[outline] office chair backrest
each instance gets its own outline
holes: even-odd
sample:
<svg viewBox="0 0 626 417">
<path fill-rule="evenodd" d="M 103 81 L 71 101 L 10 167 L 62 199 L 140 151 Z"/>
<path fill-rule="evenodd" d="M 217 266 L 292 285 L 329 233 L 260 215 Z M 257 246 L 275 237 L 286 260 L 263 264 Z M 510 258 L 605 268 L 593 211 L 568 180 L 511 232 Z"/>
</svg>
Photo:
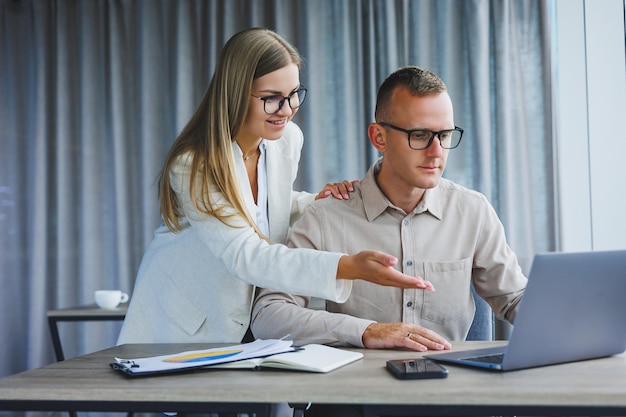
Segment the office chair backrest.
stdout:
<svg viewBox="0 0 626 417">
<path fill-rule="evenodd" d="M 476 307 L 475 315 L 471 327 L 465 340 L 494 340 L 494 322 L 493 313 L 490 306 L 482 298 L 477 295 L 472 285 L 471 288 Z"/>
</svg>

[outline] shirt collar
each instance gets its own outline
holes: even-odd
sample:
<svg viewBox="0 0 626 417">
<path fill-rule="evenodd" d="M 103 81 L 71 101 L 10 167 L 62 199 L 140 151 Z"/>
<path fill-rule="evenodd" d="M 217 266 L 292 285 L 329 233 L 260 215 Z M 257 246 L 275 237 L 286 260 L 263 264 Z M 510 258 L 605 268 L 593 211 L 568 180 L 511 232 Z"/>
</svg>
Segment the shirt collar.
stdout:
<svg viewBox="0 0 626 417">
<path fill-rule="evenodd" d="M 364 208 L 368 221 L 373 221 L 388 208 L 398 209 L 388 199 L 380 189 L 376 182 L 376 175 L 379 171 L 382 163 L 382 158 L 379 158 L 370 168 L 364 178 L 360 183 Z M 442 218 L 442 203 L 440 186 L 425 190 L 424 196 L 413 212 L 415 215 L 428 212 L 439 220 Z"/>
</svg>

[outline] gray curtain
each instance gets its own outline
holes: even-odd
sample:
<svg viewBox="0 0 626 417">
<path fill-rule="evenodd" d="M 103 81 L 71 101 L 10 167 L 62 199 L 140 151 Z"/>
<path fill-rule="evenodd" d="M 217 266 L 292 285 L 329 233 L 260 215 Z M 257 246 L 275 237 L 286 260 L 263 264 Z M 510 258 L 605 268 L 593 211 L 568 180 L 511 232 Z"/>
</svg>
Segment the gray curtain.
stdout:
<svg viewBox="0 0 626 417">
<path fill-rule="evenodd" d="M 554 249 L 556 228 L 553 177 L 550 36 L 548 2 L 541 0 L 408 1 L 366 0 L 116 0 L 0 0 L 0 304 L 1 376 L 54 362 L 45 311 L 93 303 L 93 290 L 118 288 L 131 293 L 140 259 L 160 219 L 154 182 L 167 149 L 192 113 L 207 86 L 221 45 L 235 32 L 254 25 L 272 28 L 296 45 L 306 60 L 300 80 L 311 92 L 297 117 L 306 137 L 298 188 L 317 192 L 327 181 L 361 178 L 377 155 L 367 140 L 366 125 L 372 121 L 377 86 L 395 68 L 411 64 L 435 70 L 446 82 L 454 101 L 456 123 L 467 131 L 460 147 L 450 154 L 446 177 L 487 194 L 501 217 L 511 244 L 526 269 L 534 253 Z M 73 323 L 60 328 L 67 358 L 115 344 L 119 323 Z"/>
</svg>

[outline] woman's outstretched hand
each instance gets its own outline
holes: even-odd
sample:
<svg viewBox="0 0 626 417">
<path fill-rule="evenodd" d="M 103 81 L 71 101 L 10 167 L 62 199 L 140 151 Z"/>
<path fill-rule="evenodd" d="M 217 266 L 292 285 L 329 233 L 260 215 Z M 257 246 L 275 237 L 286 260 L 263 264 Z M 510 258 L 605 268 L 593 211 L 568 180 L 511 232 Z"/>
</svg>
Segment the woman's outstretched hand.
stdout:
<svg viewBox="0 0 626 417">
<path fill-rule="evenodd" d="M 346 255 L 341 257 L 339 261 L 337 276 L 338 279 L 361 279 L 384 286 L 390 286 L 402 288 L 418 288 L 428 290 L 434 290 L 433 284 L 419 277 L 414 277 L 406 275 L 394 269 L 394 267 L 397 263 L 397 258 L 379 251 L 369 250 L 365 250 L 353 255 Z"/>
</svg>

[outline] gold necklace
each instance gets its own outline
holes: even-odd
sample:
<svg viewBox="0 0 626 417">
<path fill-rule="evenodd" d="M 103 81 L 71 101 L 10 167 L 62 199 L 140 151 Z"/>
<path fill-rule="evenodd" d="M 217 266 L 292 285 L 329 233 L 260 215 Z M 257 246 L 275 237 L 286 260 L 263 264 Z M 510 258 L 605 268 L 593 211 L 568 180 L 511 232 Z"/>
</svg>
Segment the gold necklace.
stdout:
<svg viewBox="0 0 626 417">
<path fill-rule="evenodd" d="M 255 156 L 258 156 L 259 153 L 258 150 L 252 155 L 248 156 L 247 157 L 242 155 L 242 156 L 244 160 L 244 161 L 248 161 L 250 159 Z"/>
</svg>

